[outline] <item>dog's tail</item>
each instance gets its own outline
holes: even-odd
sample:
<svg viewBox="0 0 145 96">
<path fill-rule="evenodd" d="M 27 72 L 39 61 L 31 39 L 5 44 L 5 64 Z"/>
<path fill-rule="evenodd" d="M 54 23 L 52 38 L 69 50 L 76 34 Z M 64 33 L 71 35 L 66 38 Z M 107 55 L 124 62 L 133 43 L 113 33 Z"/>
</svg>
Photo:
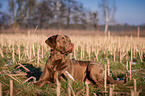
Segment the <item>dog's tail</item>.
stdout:
<svg viewBox="0 0 145 96">
<path fill-rule="evenodd" d="M 118 81 L 113 79 L 112 77 L 108 76 L 107 77 L 107 83 L 112 84 L 116 84 L 120 85 L 125 83 L 125 80 Z"/>
</svg>

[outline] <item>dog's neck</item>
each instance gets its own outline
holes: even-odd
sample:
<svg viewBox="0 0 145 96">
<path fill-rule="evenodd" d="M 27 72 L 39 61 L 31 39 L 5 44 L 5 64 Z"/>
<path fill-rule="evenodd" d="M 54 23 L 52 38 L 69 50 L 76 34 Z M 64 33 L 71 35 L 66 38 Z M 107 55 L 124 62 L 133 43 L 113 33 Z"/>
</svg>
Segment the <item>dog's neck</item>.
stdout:
<svg viewBox="0 0 145 96">
<path fill-rule="evenodd" d="M 69 57 L 69 56 L 65 54 L 61 54 L 61 52 L 55 50 L 51 50 L 51 53 L 49 59 L 50 60 L 53 62 L 49 63 L 50 64 L 46 66 L 50 66 L 48 67 L 53 68 L 53 70 L 61 70 L 59 68 L 66 69 L 68 67 Z M 60 67 L 55 67 L 58 66 Z M 64 67 L 65 68 L 63 68 L 63 67 Z"/>
<path fill-rule="evenodd" d="M 64 56 L 68 56 L 68 54 L 65 54 L 59 51 L 51 49 L 51 55 L 56 54 L 63 55 Z"/>
<path fill-rule="evenodd" d="M 51 50 L 50 57 L 48 57 L 52 59 L 52 61 L 62 60 L 61 61 L 61 63 L 68 62 L 69 58 L 68 54 L 61 54 L 61 52 L 55 50 Z"/>
</svg>

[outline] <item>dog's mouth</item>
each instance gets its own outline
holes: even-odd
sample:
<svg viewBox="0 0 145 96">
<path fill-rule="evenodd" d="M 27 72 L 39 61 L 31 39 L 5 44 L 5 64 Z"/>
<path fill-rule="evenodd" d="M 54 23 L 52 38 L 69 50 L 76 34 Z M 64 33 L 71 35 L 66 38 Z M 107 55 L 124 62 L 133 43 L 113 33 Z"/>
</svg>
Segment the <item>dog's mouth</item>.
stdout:
<svg viewBox="0 0 145 96">
<path fill-rule="evenodd" d="M 74 44 L 71 43 L 70 46 L 69 51 L 70 53 L 73 52 Z"/>
<path fill-rule="evenodd" d="M 68 54 L 73 52 L 74 44 L 72 43 L 70 43 L 69 48 L 62 54 Z"/>
</svg>

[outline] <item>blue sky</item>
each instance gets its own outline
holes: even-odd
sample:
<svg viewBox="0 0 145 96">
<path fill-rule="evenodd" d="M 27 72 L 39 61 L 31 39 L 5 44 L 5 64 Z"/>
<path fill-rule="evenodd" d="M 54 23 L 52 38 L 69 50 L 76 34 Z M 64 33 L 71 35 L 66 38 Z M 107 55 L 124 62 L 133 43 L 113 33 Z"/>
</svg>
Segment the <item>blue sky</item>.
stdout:
<svg viewBox="0 0 145 96">
<path fill-rule="evenodd" d="M 115 0 L 116 5 L 117 9 L 115 13 L 115 17 L 116 23 L 122 24 L 126 23 L 132 25 L 136 25 L 145 24 L 145 0 Z M 91 10 L 99 12 L 98 13 L 99 15 L 100 13 L 99 9 L 100 10 L 98 6 L 98 2 L 100 2 L 100 0 L 76 0 L 82 3 L 85 7 L 90 9 Z M 101 19 L 99 16 L 100 20 L 101 22 Z"/>
<path fill-rule="evenodd" d="M 117 9 L 115 13 L 115 19 L 117 24 L 122 24 L 126 23 L 132 25 L 136 25 L 145 24 L 145 0 L 115 0 L 117 8 Z M 100 24 L 101 22 L 102 21 L 100 17 L 101 17 L 100 14 L 101 14 L 100 10 L 98 6 L 98 2 L 100 2 L 100 0 L 76 0 L 80 2 L 85 6 L 83 7 L 85 7 L 91 10 L 96 11 L 98 12 L 99 16 Z M 3 7 L 2 9 L 5 13 L 7 10 L 8 6 L 7 1 L 9 0 L 0 0 L 0 4 L 1 2 Z"/>
</svg>

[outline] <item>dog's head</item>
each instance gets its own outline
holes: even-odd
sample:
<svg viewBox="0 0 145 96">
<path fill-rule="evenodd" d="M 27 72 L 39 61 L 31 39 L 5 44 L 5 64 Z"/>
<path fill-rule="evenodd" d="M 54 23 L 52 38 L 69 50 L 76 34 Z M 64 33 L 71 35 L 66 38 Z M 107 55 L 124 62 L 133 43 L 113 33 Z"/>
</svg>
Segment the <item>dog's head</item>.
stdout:
<svg viewBox="0 0 145 96">
<path fill-rule="evenodd" d="M 64 54 L 68 54 L 72 52 L 73 51 L 73 47 L 74 45 L 71 41 L 69 37 L 64 35 L 54 35 L 50 37 L 44 42 L 52 49 L 58 51 Z"/>
</svg>

